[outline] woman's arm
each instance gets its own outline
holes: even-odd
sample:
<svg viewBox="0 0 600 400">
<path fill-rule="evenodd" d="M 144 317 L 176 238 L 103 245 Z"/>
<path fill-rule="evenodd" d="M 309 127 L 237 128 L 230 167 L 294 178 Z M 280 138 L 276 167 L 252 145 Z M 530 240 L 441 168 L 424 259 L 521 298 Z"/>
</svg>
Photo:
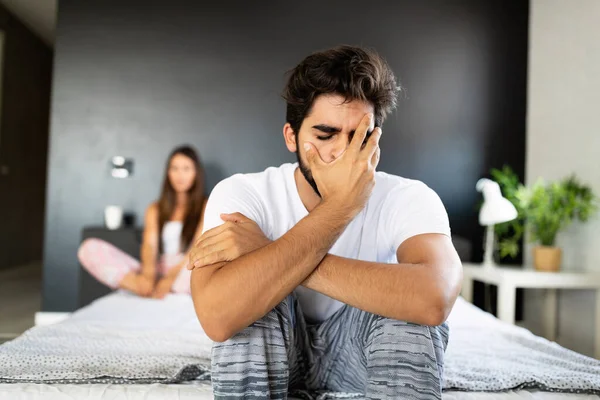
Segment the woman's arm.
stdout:
<svg viewBox="0 0 600 400">
<path fill-rule="evenodd" d="M 204 214 L 208 198 L 205 198 L 202 208 L 200 220 L 197 227 L 195 234 L 190 244 L 187 249 L 181 262 L 174 267 L 169 270 L 163 279 L 170 279 L 175 280 L 182 268 L 184 268 L 189 262 L 189 258 L 190 252 L 193 247 L 194 243 L 199 239 L 202 233 L 204 222 Z"/>
<path fill-rule="evenodd" d="M 204 213 L 207 201 L 205 198 L 203 205 L 199 222 L 193 239 L 191 242 L 180 263 L 170 269 L 164 277 L 158 281 L 152 297 L 157 298 L 164 298 L 171 290 L 175 281 L 182 269 L 188 264 L 190 251 L 194 244 L 201 235 L 204 222 Z"/>
<path fill-rule="evenodd" d="M 141 250 L 141 275 L 155 282 L 157 271 L 157 262 L 159 247 L 158 216 L 158 207 L 157 203 L 153 203 L 148 208 L 146 212 Z"/>
</svg>

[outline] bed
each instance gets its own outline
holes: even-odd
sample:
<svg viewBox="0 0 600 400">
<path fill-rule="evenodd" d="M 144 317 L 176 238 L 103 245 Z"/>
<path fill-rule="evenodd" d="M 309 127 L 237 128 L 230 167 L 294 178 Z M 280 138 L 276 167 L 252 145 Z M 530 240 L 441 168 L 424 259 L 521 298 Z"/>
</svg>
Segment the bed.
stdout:
<svg viewBox="0 0 600 400">
<path fill-rule="evenodd" d="M 17 339 L 0 346 L 0 399 L 119 399 L 212 399 L 208 370 L 211 342 L 202 330 L 195 316 L 190 297 L 185 295 L 170 295 L 164 300 L 143 299 L 124 292 L 115 292 L 100 299 L 74 313 L 70 318 L 56 325 L 34 327 Z M 600 361 L 572 352 L 520 328 L 506 324 L 459 298 L 450 317 L 451 337 L 446 355 L 444 400 L 493 399 L 497 400 L 524 399 L 598 399 L 600 392 Z M 336 398 L 337 394 L 324 394 L 322 398 Z M 360 398 L 348 393 L 345 398 Z"/>
</svg>

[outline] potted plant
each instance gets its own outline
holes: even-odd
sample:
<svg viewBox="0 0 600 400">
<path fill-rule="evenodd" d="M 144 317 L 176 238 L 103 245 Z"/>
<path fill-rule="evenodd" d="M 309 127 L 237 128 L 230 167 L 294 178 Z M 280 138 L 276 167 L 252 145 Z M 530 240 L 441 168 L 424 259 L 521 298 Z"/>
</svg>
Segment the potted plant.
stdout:
<svg viewBox="0 0 600 400">
<path fill-rule="evenodd" d="M 532 249 L 535 269 L 546 271 L 556 271 L 560 269 L 562 254 L 562 250 L 556 246 L 556 238 L 558 233 L 566 228 L 575 220 L 586 222 L 598 209 L 597 199 L 589 187 L 580 183 L 573 175 L 560 181 L 547 183 L 542 180 L 538 181 L 530 187 L 520 186 L 516 194 L 520 206 L 524 214 L 530 241 L 538 244 Z"/>
<path fill-rule="evenodd" d="M 500 259 L 510 260 L 518 256 L 520 249 L 520 242 L 527 230 L 529 234 L 529 240 L 538 244 L 533 250 L 534 265 L 536 269 L 547 271 L 555 271 L 561 268 L 562 250 L 556 247 L 556 238 L 558 233 L 566 228 L 575 220 L 586 222 L 598 209 L 598 199 L 594 194 L 589 186 L 583 185 L 573 176 L 569 177 L 557 182 L 547 183 L 542 180 L 538 181 L 530 187 L 523 186 L 515 172 L 507 165 L 501 169 L 491 169 L 491 176 L 499 185 L 504 197 L 511 201 L 518 211 L 518 216 L 514 221 L 495 225 L 496 234 L 499 240 L 498 245 Z"/>
<path fill-rule="evenodd" d="M 506 165 L 501 169 L 491 169 L 491 178 L 499 184 L 503 196 L 511 202 L 517 210 L 518 214 L 517 218 L 511 221 L 495 225 L 495 233 L 498 240 L 498 255 L 500 260 L 508 261 L 510 263 L 515 261 L 520 251 L 520 243 L 524 233 L 525 219 L 525 212 L 517 195 L 521 187 L 523 186 L 517 174 L 513 171 L 511 167 Z"/>
</svg>

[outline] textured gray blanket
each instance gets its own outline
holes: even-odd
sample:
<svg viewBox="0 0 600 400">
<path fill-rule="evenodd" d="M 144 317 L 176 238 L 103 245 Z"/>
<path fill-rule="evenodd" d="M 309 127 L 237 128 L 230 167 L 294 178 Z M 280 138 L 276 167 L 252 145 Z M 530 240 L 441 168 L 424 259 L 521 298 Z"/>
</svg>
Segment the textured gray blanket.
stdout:
<svg viewBox="0 0 600 400">
<path fill-rule="evenodd" d="M 19 338 L 0 346 L 0 383 L 15 383 L 19 382 L 42 383 L 175 383 L 208 376 L 210 352 L 212 343 L 205 335 L 197 322 L 189 296 L 170 296 L 164 301 L 144 299 L 120 292 L 110 295 L 77 312 L 73 317 L 59 324 L 32 328 Z"/>
<path fill-rule="evenodd" d="M 116 293 L 98 301 L 66 321 L 57 325 L 33 328 L 19 338 L 0 347 L 0 383 L 30 382 L 35 383 L 173 383 L 196 379 L 209 379 L 208 371 L 211 343 L 198 325 L 189 296 L 170 296 L 162 302 Z M 535 388 L 551 391 L 600 394 L 600 361 L 577 354 L 519 328 L 505 324 L 459 299 L 450 319 L 451 335 L 446 355 L 445 390 L 482 391 L 504 391 L 525 388 Z M 322 393 L 323 398 L 358 398 L 358 394 Z"/>
<path fill-rule="evenodd" d="M 459 298 L 449 319 L 450 327 L 450 338 L 446 355 L 444 389 L 493 392 L 529 388 L 534 388 L 546 391 L 579 393 L 600 394 L 600 361 L 576 353 L 538 336 L 525 329 L 506 324 Z"/>
<path fill-rule="evenodd" d="M 192 337 L 174 332 L 159 331 L 131 332 L 123 330 L 115 330 L 97 325 L 67 324 L 56 325 L 32 329 L 19 338 L 0 347 L 0 383 L 17 383 L 21 382 L 42 383 L 177 383 L 198 378 L 209 370 L 208 356 L 200 343 Z"/>
</svg>

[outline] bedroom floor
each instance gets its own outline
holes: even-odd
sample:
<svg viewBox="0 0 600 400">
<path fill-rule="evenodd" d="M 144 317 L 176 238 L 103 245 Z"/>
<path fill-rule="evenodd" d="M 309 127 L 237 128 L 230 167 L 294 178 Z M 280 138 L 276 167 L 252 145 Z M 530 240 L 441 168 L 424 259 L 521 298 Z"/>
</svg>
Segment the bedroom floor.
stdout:
<svg viewBox="0 0 600 400">
<path fill-rule="evenodd" d="M 29 264 L 0 271 L 0 343 L 13 339 L 34 325 L 34 319 L 35 313 L 39 311 L 41 307 L 41 289 L 42 267 L 41 261 L 37 261 Z"/>
</svg>

